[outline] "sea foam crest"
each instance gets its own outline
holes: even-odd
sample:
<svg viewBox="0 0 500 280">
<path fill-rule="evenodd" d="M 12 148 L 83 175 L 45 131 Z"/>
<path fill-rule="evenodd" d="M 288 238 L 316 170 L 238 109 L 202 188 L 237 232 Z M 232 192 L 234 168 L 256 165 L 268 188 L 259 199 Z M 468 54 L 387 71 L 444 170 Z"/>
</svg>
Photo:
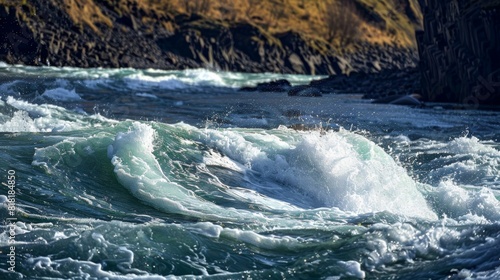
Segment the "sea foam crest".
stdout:
<svg viewBox="0 0 500 280">
<path fill-rule="evenodd" d="M 216 206 L 207 207 L 206 203 L 197 198 L 194 193 L 184 188 L 178 184 L 169 180 L 160 166 L 153 153 L 156 132 L 150 125 L 134 122 L 129 131 L 117 134 L 113 143 L 108 148 L 108 156 L 114 166 L 114 171 L 119 182 L 126 188 L 136 197 L 142 201 L 156 208 L 166 212 L 182 214 L 194 216 L 205 216 L 202 211 L 207 211 L 213 213 L 223 211 Z"/>
<path fill-rule="evenodd" d="M 213 86 L 226 87 L 228 85 L 220 74 L 206 69 L 191 69 L 193 70 L 177 71 L 151 71 L 153 70 L 138 71 L 126 76 L 127 85 L 131 88 L 138 89 L 156 87 L 163 89 L 183 89 L 192 86 Z"/>
<path fill-rule="evenodd" d="M 2 124 L 0 124 L 0 131 L 3 132 L 38 132 L 39 130 L 33 120 L 29 116 L 27 112 L 23 111 L 15 111 L 11 119 Z"/>
<path fill-rule="evenodd" d="M 187 87 L 187 85 L 181 81 L 177 79 L 176 75 L 156 76 L 158 77 L 145 75 L 142 73 L 136 73 L 128 76 L 125 79 L 129 88 L 138 89 L 156 87 L 163 89 L 182 89 Z"/>
<path fill-rule="evenodd" d="M 317 200 L 317 207 L 337 207 L 343 210 L 358 213 L 367 213 L 385 211 L 402 215 L 436 219 L 436 215 L 428 206 L 415 181 L 382 149 L 364 137 L 347 131 L 322 133 L 318 132 L 298 132 L 289 130 L 283 135 L 283 131 L 249 133 L 235 130 L 205 130 L 207 145 L 214 146 L 224 154 L 255 172 L 262 174 L 267 179 L 289 187 L 293 190 L 298 189 Z"/>
<path fill-rule="evenodd" d="M 449 180 L 440 183 L 438 187 L 434 189 L 432 195 L 434 198 L 435 202 L 445 215 L 451 218 L 458 219 L 471 219 L 470 215 L 482 217 L 491 221 L 496 221 L 500 220 L 500 204 L 493 191 L 487 188 L 481 188 L 478 190 L 469 190 L 459 186 L 455 183 Z"/>
<path fill-rule="evenodd" d="M 143 202 L 167 213 L 174 213 L 212 220 L 222 221 L 227 220 L 253 223 L 258 222 L 262 225 L 269 224 L 292 225 L 300 225 L 301 221 L 286 219 L 278 219 L 267 217 L 258 212 L 253 212 L 247 209 L 227 208 L 203 199 L 184 186 L 175 182 L 166 174 L 170 174 L 169 165 L 161 165 L 154 154 L 155 148 L 156 131 L 151 125 L 135 121 L 128 131 L 118 133 L 113 142 L 108 148 L 108 157 L 114 166 L 114 172 L 119 182 L 134 196 Z M 227 192 L 234 197 L 242 196 L 244 200 L 251 200 L 257 203 L 263 203 L 271 209 L 278 208 L 282 210 L 299 210 L 284 203 L 279 203 L 274 199 L 261 198 L 257 199 L 258 195 L 250 194 L 245 194 L 236 190 Z M 191 138 L 184 141 L 198 139 L 201 135 L 199 129 L 183 124 L 168 126 L 166 128 L 187 129 Z M 320 225 L 325 226 L 325 220 Z"/>
<path fill-rule="evenodd" d="M 498 188 L 500 185 L 499 181 L 500 175 L 500 151 L 497 144 L 492 141 L 483 141 L 473 136 L 471 137 L 458 137 L 448 142 L 442 143 L 431 141 L 428 143 L 424 143 L 422 150 L 429 154 L 436 154 L 440 156 L 425 164 L 430 171 L 426 175 L 427 178 L 435 187 L 443 181 L 452 180 L 461 185 L 487 186 L 493 188 Z"/>
<path fill-rule="evenodd" d="M 94 115 L 88 116 L 73 112 L 59 106 L 48 104 L 34 104 L 8 96 L 5 103 L 9 106 L 14 109 L 13 115 L 6 120 L 3 124 L 0 124 L 0 131 L 9 132 L 48 132 L 69 131 L 92 127 L 99 126 L 103 123 L 115 123 L 117 122 L 98 115 Z"/>
<path fill-rule="evenodd" d="M 446 150 L 452 153 L 459 154 L 469 154 L 488 155 L 500 157 L 500 151 L 494 148 L 483 143 L 476 137 L 472 136 L 473 137 L 460 137 L 455 139 L 450 142 L 445 146 L 445 150 Z"/>
<path fill-rule="evenodd" d="M 75 91 L 73 88 L 73 90 L 69 90 L 64 88 L 55 88 L 53 89 L 49 89 L 45 91 L 42 95 L 42 97 L 43 97 L 58 101 L 66 101 L 64 102 L 71 101 L 78 101 L 82 99 Z"/>
</svg>

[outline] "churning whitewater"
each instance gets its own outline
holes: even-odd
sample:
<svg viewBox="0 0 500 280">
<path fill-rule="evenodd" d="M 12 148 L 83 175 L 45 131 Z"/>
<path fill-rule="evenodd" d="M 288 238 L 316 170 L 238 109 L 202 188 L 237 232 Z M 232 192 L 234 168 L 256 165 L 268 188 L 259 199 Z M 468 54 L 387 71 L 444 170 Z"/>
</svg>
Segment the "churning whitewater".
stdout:
<svg viewBox="0 0 500 280">
<path fill-rule="evenodd" d="M 0 278 L 11 279 L 298 279 L 494 279 L 500 277 L 500 144 L 500 122 L 496 111 L 445 111 L 439 107 L 415 108 L 371 104 L 355 95 L 326 95 L 321 98 L 292 98 L 282 94 L 251 93 L 238 91 L 239 87 L 277 78 L 286 78 L 299 85 L 319 77 L 232 73 L 203 70 L 172 71 L 120 69 L 37 68 L 0 64 L 0 128 L 2 179 L 5 183 L 0 194 L 2 226 L 0 237 Z M 7 185 L 9 172 L 15 172 L 15 203 Z"/>
</svg>

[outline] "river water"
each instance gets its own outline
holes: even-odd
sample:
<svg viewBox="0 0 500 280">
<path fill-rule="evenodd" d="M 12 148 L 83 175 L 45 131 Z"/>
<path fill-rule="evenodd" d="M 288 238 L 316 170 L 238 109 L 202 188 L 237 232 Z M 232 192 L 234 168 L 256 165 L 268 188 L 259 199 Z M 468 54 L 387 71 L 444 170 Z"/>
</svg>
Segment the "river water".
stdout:
<svg viewBox="0 0 500 280">
<path fill-rule="evenodd" d="M 2 223 L 0 237 L 0 279 L 436 279 L 499 279 L 500 275 L 500 122 L 499 112 L 470 110 L 445 110 L 436 105 L 423 108 L 373 104 L 357 95 L 328 94 L 318 98 L 289 97 L 284 93 L 253 93 L 237 91 L 239 87 L 285 77 L 294 84 L 302 84 L 321 77 L 268 74 L 249 74 L 195 70 L 173 71 L 121 69 L 38 68 L 0 64 L 0 177 L 3 183 L 0 193 L 0 216 Z"/>
</svg>

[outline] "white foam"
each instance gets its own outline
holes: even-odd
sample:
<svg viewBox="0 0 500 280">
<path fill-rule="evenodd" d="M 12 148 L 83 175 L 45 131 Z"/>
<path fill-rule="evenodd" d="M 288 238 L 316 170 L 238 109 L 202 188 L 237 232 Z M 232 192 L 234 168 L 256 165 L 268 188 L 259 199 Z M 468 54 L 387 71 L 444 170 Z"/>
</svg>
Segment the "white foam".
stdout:
<svg viewBox="0 0 500 280">
<path fill-rule="evenodd" d="M 99 126 L 103 123 L 116 123 L 114 121 L 107 119 L 99 115 L 87 116 L 69 111 L 59 106 L 48 104 L 33 104 L 22 100 L 18 100 L 11 96 L 8 96 L 6 102 L 7 104 L 20 111 L 15 112 L 12 118 L 3 124 L 0 124 L 0 130 L 8 132 L 45 132 L 68 131 L 76 130 L 93 126 Z"/>
<path fill-rule="evenodd" d="M 25 111 L 31 113 L 31 114 L 43 117 L 49 116 L 54 112 L 65 110 L 61 107 L 57 106 L 48 104 L 38 105 L 30 103 L 26 101 L 15 99 L 14 97 L 10 96 L 8 97 L 7 98 L 6 103 L 17 109 Z"/>
<path fill-rule="evenodd" d="M 155 87 L 155 86 L 161 89 L 182 89 L 187 87 L 187 85 L 178 79 L 178 77 L 174 75 L 156 76 L 149 76 L 142 73 L 136 73 L 134 74 L 128 75 L 125 79 L 129 88 L 138 89 Z"/>
<path fill-rule="evenodd" d="M 222 73 L 204 69 L 189 69 L 183 71 L 185 76 L 180 79 L 184 82 L 193 85 L 199 85 L 220 86 L 227 86 L 223 78 L 224 72 Z"/>
<path fill-rule="evenodd" d="M 127 84 L 130 88 L 139 89 L 143 87 L 157 87 L 161 89 L 183 89 L 192 86 L 206 86 L 229 87 L 236 87 L 241 86 L 237 81 L 231 81 L 235 78 L 230 73 L 222 72 L 216 72 L 205 69 L 191 69 L 180 71 L 165 71 L 148 69 L 150 70 L 137 70 L 129 74 L 125 78 Z"/>
<path fill-rule="evenodd" d="M 440 225 L 441 226 L 431 227 L 421 231 L 410 224 L 403 223 L 389 224 L 374 224 L 365 235 L 366 240 L 366 244 L 365 248 L 368 253 L 364 257 L 364 265 L 367 270 L 372 270 L 386 266 L 404 262 L 411 263 L 421 256 L 426 256 L 435 252 L 445 253 L 444 247 L 460 242 L 462 237 L 459 232 Z"/>
<path fill-rule="evenodd" d="M 493 165 L 487 165 L 482 162 L 477 162 L 473 160 L 469 160 L 455 161 L 451 158 L 449 158 L 448 161 L 454 161 L 451 163 L 444 163 L 442 166 L 432 170 L 428 174 L 429 177 L 439 179 L 439 181 L 446 180 L 453 180 L 459 182 L 468 183 L 472 183 L 476 185 L 480 185 L 485 184 L 484 179 L 494 177 L 500 175 L 499 170 Z"/>
<path fill-rule="evenodd" d="M 14 244 L 18 243 L 22 243 L 23 242 L 18 239 L 13 240 L 9 240 L 11 237 L 11 232 L 16 236 L 20 236 L 27 233 L 31 231 L 31 225 L 27 224 L 23 222 L 12 220 L 6 220 L 5 223 L 2 223 L 2 227 L 7 230 L 2 230 L 2 232 L 0 232 L 0 244 L 12 244 L 12 242 L 16 242 Z M 6 203 L 5 201 L 4 204 Z"/>
<path fill-rule="evenodd" d="M 214 225 L 213 223 L 209 222 L 201 222 L 187 227 L 190 229 L 194 232 L 210 237 L 215 238 L 219 238 L 221 233 L 223 229 L 223 227 L 218 225 Z"/>
<path fill-rule="evenodd" d="M 364 279 L 366 277 L 366 273 L 361 269 L 361 264 L 356 261 L 350 261 L 344 262 L 345 261 L 340 261 L 337 263 L 345 268 L 347 270 L 345 275 L 360 279 Z"/>
<path fill-rule="evenodd" d="M 436 166 L 427 175 L 436 185 L 441 181 L 450 179 L 461 184 L 472 184 L 476 186 L 489 186 L 493 188 L 500 186 L 498 179 L 500 176 L 500 170 L 499 166 L 500 160 L 500 151 L 496 148 L 497 144 L 492 141 L 483 141 L 475 137 L 461 137 L 442 143 L 434 141 L 422 142 L 417 143 L 418 149 L 427 154 L 443 154 L 426 165 Z"/>
<path fill-rule="evenodd" d="M 488 271 L 484 271 L 473 273 L 474 278 L 479 280 L 483 280 L 500 279 L 500 267 L 498 267 Z M 467 279 L 466 277 L 465 279 Z"/>
<path fill-rule="evenodd" d="M 259 208 L 264 209 L 283 210 L 287 211 L 296 210 L 302 210 L 301 208 L 294 206 L 289 203 L 276 199 L 271 198 L 263 195 L 255 191 L 241 188 L 233 187 L 227 189 L 226 193 L 236 198 L 241 201 L 244 201 L 253 205 L 259 205 Z"/>
<path fill-rule="evenodd" d="M 34 122 L 29 116 L 27 112 L 23 111 L 16 111 L 11 119 L 6 122 L 2 124 L 0 124 L 0 131 L 3 132 L 38 132 L 39 130 L 36 126 Z"/>
<path fill-rule="evenodd" d="M 209 220 L 226 221 L 245 221 L 253 223 L 258 222 L 262 227 L 270 223 L 274 224 L 300 226 L 301 224 L 311 226 L 310 220 L 304 221 L 265 217 L 260 211 L 254 212 L 244 209 L 227 208 L 205 200 L 199 197 L 184 186 L 172 181 L 167 175 L 171 172 L 166 165 L 161 166 L 153 153 L 155 149 L 156 132 L 149 124 L 134 122 L 129 131 L 118 133 L 112 145 L 108 146 L 108 156 L 114 166 L 114 171 L 119 182 L 133 195 L 146 204 L 150 205 L 162 211 L 203 218 Z M 262 204 L 265 209 L 298 210 L 298 208 L 271 198 L 261 197 L 255 192 L 246 193 L 236 188 L 225 192 L 233 197 L 241 197 L 243 201 Z M 172 127 L 186 129 L 194 134 L 191 139 L 197 139 L 198 129 L 184 124 L 170 126 Z M 242 170 L 244 167 L 227 163 L 230 167 Z M 321 225 L 314 225 L 324 227 L 327 222 L 322 221 Z M 318 215 L 315 213 L 310 216 Z"/>
<path fill-rule="evenodd" d="M 441 182 L 437 188 L 432 189 L 433 191 L 432 195 L 437 207 L 441 208 L 444 213 L 449 217 L 457 219 L 470 219 L 469 215 L 473 215 L 483 217 L 490 221 L 496 221 L 500 220 L 500 204 L 492 190 L 487 188 L 473 189 L 465 189 L 448 180 Z"/>
<path fill-rule="evenodd" d="M 136 93 L 135 95 L 140 97 L 144 97 L 154 99 L 158 99 L 158 97 L 157 96 L 153 94 L 143 93 Z"/>
<path fill-rule="evenodd" d="M 300 247 L 302 245 L 295 238 L 284 236 L 268 236 L 249 230 L 226 228 L 214 224 L 210 222 L 203 222 L 187 226 L 190 230 L 209 237 L 216 238 L 226 238 L 250 244 L 260 248 L 274 250 L 282 248 L 286 248 L 291 249 Z"/>
<path fill-rule="evenodd" d="M 155 136 L 156 132 L 152 127 L 146 124 L 135 122 L 130 131 L 123 133 L 118 133 L 115 138 L 113 144 L 108 147 L 108 156 L 114 166 L 114 171 L 119 182 L 131 192 L 135 196 L 146 203 L 166 212 L 190 215 L 195 216 L 206 216 L 203 212 L 209 209 L 194 193 L 171 181 L 164 174 L 158 162 L 153 154 Z M 222 212 L 222 209 L 213 205 L 211 213 Z"/>
<path fill-rule="evenodd" d="M 73 101 L 78 101 L 83 99 L 76 93 L 74 89 L 72 90 L 68 90 L 64 88 L 56 88 L 54 89 L 50 89 L 45 91 L 42 95 L 42 97 L 43 97 L 58 101 L 66 101 L 64 102 Z"/>
<path fill-rule="evenodd" d="M 299 189 L 318 200 L 318 206 L 337 207 L 343 210 L 358 213 L 365 213 L 385 211 L 408 216 L 415 216 L 433 219 L 438 218 L 427 205 L 414 180 L 409 177 L 404 169 L 396 163 L 393 159 L 374 143 L 363 137 L 346 131 L 321 133 L 315 132 L 275 131 L 270 135 L 266 132 L 249 133 L 229 130 L 220 131 L 212 130 L 205 130 L 206 139 L 208 146 L 214 146 L 224 154 L 268 178 L 293 188 Z M 286 133 L 279 138 L 280 133 Z"/>
<path fill-rule="evenodd" d="M 273 236 L 266 236 L 249 230 L 231 229 L 225 229 L 219 234 L 223 237 L 232 239 L 244 242 L 255 246 L 261 248 L 269 249 L 274 250 L 281 248 L 287 248 L 292 249 L 299 246 L 298 242 L 293 238 L 285 236 L 281 237 Z"/>
<path fill-rule="evenodd" d="M 119 91 L 128 89 L 141 90 L 145 88 L 149 89 L 154 88 L 175 90 L 189 88 L 194 89 L 198 86 L 225 87 L 238 88 L 272 80 L 282 79 L 286 79 L 295 84 L 304 84 L 317 77 L 302 75 L 284 75 L 272 73 L 250 74 L 218 71 L 203 69 L 173 70 L 169 71 L 154 69 L 145 69 L 121 68 L 111 69 L 95 68 L 55 67 L 50 66 L 40 67 L 33 67 L 17 65 L 11 65 L 3 64 L 2 68 L 11 73 L 27 76 L 34 76 L 39 77 L 41 68 L 45 77 L 56 77 L 61 81 L 65 79 L 83 79 L 76 83 L 82 83 L 89 88 L 94 89 L 104 87 Z M 69 88 L 64 86 L 59 87 Z"/>
<path fill-rule="evenodd" d="M 203 158 L 203 162 L 205 165 L 212 166 L 218 166 L 235 171 L 240 173 L 244 173 L 245 169 L 245 167 L 244 166 L 228 157 L 225 156 L 215 151 L 210 151 L 209 153 L 205 153 L 204 157 Z"/>
<path fill-rule="evenodd" d="M 479 155 L 488 155 L 493 156 L 500 157 L 500 151 L 490 146 L 489 146 L 482 142 L 476 137 L 472 136 L 473 137 L 460 137 L 453 140 L 446 145 L 445 150 L 451 153 L 458 154 L 463 154 L 470 155 L 468 154 Z"/>
<path fill-rule="evenodd" d="M 175 278 L 165 277 L 147 273 L 143 271 L 137 271 L 136 273 L 126 274 L 121 274 L 105 270 L 101 264 L 98 264 L 91 261 L 79 260 L 68 257 L 68 258 L 52 260 L 51 257 L 30 257 L 25 262 L 33 267 L 31 269 L 41 274 L 55 275 L 62 276 L 65 278 L 71 278 L 76 277 L 86 279 L 94 278 L 103 279 L 133 279 L 156 280 L 176 279 Z"/>
<path fill-rule="evenodd" d="M 68 137 L 53 145 L 41 148 L 36 148 L 33 157 L 32 165 L 41 167 L 45 169 L 47 173 L 52 173 L 52 167 L 56 167 L 60 164 L 74 168 L 76 168 L 84 162 L 84 158 L 92 154 L 92 150 L 84 149 L 82 151 L 81 146 L 85 144 L 89 139 L 84 137 Z M 87 199 L 79 195 L 80 199 Z"/>
</svg>

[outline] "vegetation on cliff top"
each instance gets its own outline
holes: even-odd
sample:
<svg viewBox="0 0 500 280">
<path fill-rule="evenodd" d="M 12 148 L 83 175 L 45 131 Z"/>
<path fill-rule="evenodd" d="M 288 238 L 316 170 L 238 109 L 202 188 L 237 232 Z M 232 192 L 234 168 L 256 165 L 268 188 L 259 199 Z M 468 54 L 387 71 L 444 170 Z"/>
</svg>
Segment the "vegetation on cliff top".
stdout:
<svg viewBox="0 0 500 280">
<path fill-rule="evenodd" d="M 199 14 L 208 19 L 225 21 L 229 23 L 242 22 L 248 22 L 260 27 L 270 33 L 280 33 L 292 30 L 307 38 L 329 41 L 335 45 L 343 45 L 345 40 L 339 35 L 343 34 L 335 30 L 339 23 L 334 21 L 333 26 L 330 20 L 338 15 L 349 15 L 349 27 L 356 26 L 355 34 L 349 34 L 358 40 L 372 44 L 387 44 L 405 47 L 415 47 L 414 31 L 420 28 L 422 17 L 417 5 L 417 0 L 273 0 L 266 1 L 253 0 L 100 0 L 64 0 L 66 11 L 74 22 L 79 25 L 87 25 L 96 32 L 99 32 L 99 26 L 112 26 L 112 20 L 102 11 L 101 7 L 105 6 L 113 11 L 120 17 L 127 17 L 133 15 L 144 23 L 152 21 L 161 22 L 163 26 L 171 31 L 175 30 L 174 16 L 181 14 Z"/>
<path fill-rule="evenodd" d="M 348 73 L 352 71 L 371 72 L 383 69 L 402 68 L 414 65 L 416 45 L 414 35 L 421 24 L 421 16 L 415 0 L 180 0 L 0 0 L 0 27 L 6 35 L 0 38 L 0 60 L 15 64 L 71 66 L 88 67 L 122 67 L 174 69 L 205 67 L 247 72 L 321 73 L 325 74 Z"/>
</svg>

